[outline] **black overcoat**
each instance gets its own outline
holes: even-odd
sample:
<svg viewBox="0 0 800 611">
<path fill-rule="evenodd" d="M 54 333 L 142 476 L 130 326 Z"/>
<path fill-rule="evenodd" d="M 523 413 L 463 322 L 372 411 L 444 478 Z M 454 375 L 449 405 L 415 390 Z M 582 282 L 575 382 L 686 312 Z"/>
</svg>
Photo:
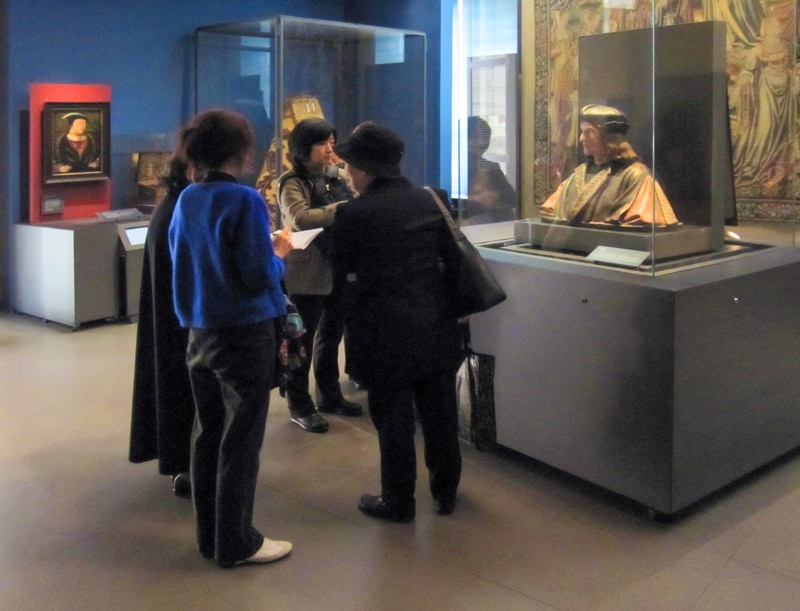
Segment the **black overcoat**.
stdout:
<svg viewBox="0 0 800 611">
<path fill-rule="evenodd" d="M 406 381 L 426 377 L 456 366 L 460 353 L 458 322 L 448 311 L 449 282 L 446 272 L 449 264 L 457 255 L 455 244 L 439 208 L 427 190 L 415 186 L 403 177 L 375 179 L 364 194 L 338 207 L 332 229 L 332 258 L 336 272 L 347 275 L 351 299 L 347 307 L 347 326 L 352 349 L 348 356 L 367 383 L 374 379 Z"/>
<path fill-rule="evenodd" d="M 172 268 L 167 233 L 179 193 L 167 195 L 156 208 L 150 220 L 144 256 L 136 346 L 129 460 L 136 463 L 158 459 L 159 473 L 172 475 L 189 471 L 190 442 L 195 410 L 186 362 L 186 350 L 189 330 L 181 327 L 174 312 L 172 292 Z"/>
</svg>

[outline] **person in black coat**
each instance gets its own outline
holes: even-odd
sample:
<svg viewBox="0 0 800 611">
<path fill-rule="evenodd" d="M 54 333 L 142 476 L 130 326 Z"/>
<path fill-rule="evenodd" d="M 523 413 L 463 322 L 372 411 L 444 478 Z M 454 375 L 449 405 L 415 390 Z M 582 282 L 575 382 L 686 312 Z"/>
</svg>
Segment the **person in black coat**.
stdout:
<svg viewBox="0 0 800 611">
<path fill-rule="evenodd" d="M 460 352 L 458 320 L 448 312 L 448 284 L 445 270 L 457 255 L 457 248 L 440 210 L 430 194 L 401 176 L 399 167 L 405 144 L 391 129 L 368 122 L 357 127 L 346 142 L 335 145 L 335 151 L 345 162 L 351 185 L 360 195 L 338 207 L 332 229 L 332 257 L 335 270 L 348 278 L 351 301 L 346 314 L 355 365 L 367 383 L 369 412 L 378 434 L 381 457 L 381 495 L 362 495 L 358 509 L 371 516 L 391 521 L 410 522 L 415 518 L 416 453 L 415 448 L 415 407 L 421 424 L 430 488 L 438 514 L 453 513 L 461 470 L 455 378 Z"/>
<path fill-rule="evenodd" d="M 139 463 L 157 459 L 159 473 L 172 476 L 173 490 L 177 496 L 190 497 L 189 473 L 190 442 L 195 410 L 186 363 L 188 330 L 180 326 L 174 311 L 172 291 L 172 262 L 170 257 L 167 233 L 178 196 L 188 184 L 186 164 L 176 155 L 170 161 L 169 173 L 161 179 L 168 191 L 151 216 L 144 250 L 136 347 L 129 456 L 130 462 Z"/>
</svg>

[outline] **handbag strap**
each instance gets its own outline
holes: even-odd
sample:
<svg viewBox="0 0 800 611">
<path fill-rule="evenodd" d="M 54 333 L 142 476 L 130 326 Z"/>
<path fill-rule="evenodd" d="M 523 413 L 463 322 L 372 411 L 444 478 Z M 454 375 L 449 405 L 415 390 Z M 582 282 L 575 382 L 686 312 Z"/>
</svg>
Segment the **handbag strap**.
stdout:
<svg viewBox="0 0 800 611">
<path fill-rule="evenodd" d="M 466 244 L 470 244 L 458 225 L 453 218 L 450 212 L 436 192 L 431 186 L 425 186 L 424 188 L 432 197 L 439 208 L 444 218 L 451 235 L 456 243 L 462 242 Z M 462 346 L 466 352 L 471 351 L 468 324 L 469 316 L 459 319 L 459 327 L 467 327 L 465 332 L 467 336 L 462 336 Z"/>
<path fill-rule="evenodd" d="M 463 323 L 458 325 L 459 327 L 461 343 L 462 353 L 472 353 L 470 328 L 469 321 Z"/>
<path fill-rule="evenodd" d="M 440 209 L 447 222 L 448 226 L 455 236 L 462 233 L 450 212 L 436 192 L 431 186 L 425 186 L 424 189 L 429 192 Z"/>
</svg>

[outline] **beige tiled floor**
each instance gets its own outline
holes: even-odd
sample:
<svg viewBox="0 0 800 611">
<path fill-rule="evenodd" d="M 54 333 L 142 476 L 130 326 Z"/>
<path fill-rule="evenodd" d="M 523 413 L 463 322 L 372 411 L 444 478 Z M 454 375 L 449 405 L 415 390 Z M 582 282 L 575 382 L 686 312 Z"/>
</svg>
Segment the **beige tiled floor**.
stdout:
<svg viewBox="0 0 800 611">
<path fill-rule="evenodd" d="M 356 511 L 359 494 L 378 491 L 378 455 L 375 435 L 368 418 L 332 418 L 329 434 L 311 435 L 290 424 L 285 402 L 275 395 L 271 406 L 256 505 L 256 523 L 269 536 L 291 539 L 296 548 L 289 558 L 274 565 L 223 570 L 201 557 L 194 546 L 192 504 L 173 495 L 167 478 L 157 475 L 154 463 L 133 466 L 127 460 L 135 324 L 103 324 L 75 331 L 23 315 L 0 315 L 0 606 L 12 610 L 71 609 L 252 609 L 401 610 L 411 609 L 594 610 L 725 610 L 800 609 L 800 453 L 786 458 L 702 504 L 677 523 L 649 522 L 640 508 L 548 469 L 502 453 L 480 453 L 464 447 L 465 470 L 456 514 L 446 518 L 433 514 L 424 467 L 420 468 L 417 521 L 408 525 L 383 524 Z"/>
</svg>

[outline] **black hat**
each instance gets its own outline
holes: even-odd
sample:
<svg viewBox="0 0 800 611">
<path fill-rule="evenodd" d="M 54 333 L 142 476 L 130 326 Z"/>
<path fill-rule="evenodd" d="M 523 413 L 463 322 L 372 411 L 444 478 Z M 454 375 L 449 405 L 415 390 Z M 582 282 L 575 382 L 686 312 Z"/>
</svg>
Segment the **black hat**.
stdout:
<svg viewBox="0 0 800 611">
<path fill-rule="evenodd" d="M 335 145 L 334 150 L 339 157 L 348 163 L 375 177 L 387 177 L 400 175 L 399 165 L 404 152 L 404 144 L 401 138 L 391 129 L 372 123 L 365 123 L 355 129 L 346 142 Z"/>
<path fill-rule="evenodd" d="M 613 133 L 624 134 L 628 131 L 629 125 L 626 115 L 618 109 L 608 106 L 593 104 L 583 106 L 580 113 L 579 120 L 589 122 L 608 133 Z"/>
</svg>

